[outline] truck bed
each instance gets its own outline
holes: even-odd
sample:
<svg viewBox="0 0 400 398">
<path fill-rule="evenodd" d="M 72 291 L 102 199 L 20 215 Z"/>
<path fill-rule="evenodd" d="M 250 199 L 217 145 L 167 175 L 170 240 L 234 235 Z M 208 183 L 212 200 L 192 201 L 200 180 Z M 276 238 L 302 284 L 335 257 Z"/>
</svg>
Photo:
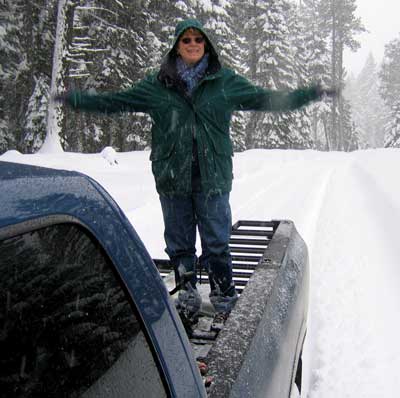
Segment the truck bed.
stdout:
<svg viewBox="0 0 400 398">
<path fill-rule="evenodd" d="M 230 248 L 232 256 L 233 273 L 233 277 L 238 295 L 241 295 L 257 266 L 264 261 L 264 254 L 280 222 L 278 221 L 250 221 L 242 220 L 235 223 L 232 228 L 230 243 Z M 199 292 L 202 297 L 202 305 L 199 322 L 194 328 L 192 334 L 188 336 L 192 344 L 197 359 L 202 361 L 206 360 L 208 352 L 218 336 L 218 332 L 211 332 L 210 329 L 214 314 L 214 309 L 210 302 L 209 297 L 210 288 L 207 273 L 203 270 L 198 270 L 198 288 Z M 156 259 L 155 262 L 170 292 L 175 286 L 175 279 L 172 264 L 167 260 Z M 177 292 L 173 297 L 177 296 Z"/>
<path fill-rule="evenodd" d="M 249 381 L 254 377 L 254 384 L 259 389 L 260 382 L 265 384 L 265 390 L 270 392 L 270 397 L 288 397 L 295 380 L 306 330 L 308 294 L 308 259 L 306 246 L 291 221 L 259 221 L 241 220 L 233 225 L 230 243 L 233 266 L 233 278 L 240 298 L 220 333 L 209 330 L 215 312 L 208 299 L 209 287 L 207 273 L 198 271 L 198 288 L 203 299 L 200 320 L 189 337 L 196 359 L 205 362 L 208 367 L 208 376 L 212 376 L 213 382 L 208 391 L 210 397 L 223 397 L 227 396 L 250 397 L 256 396 Z M 173 268 L 168 260 L 154 260 L 169 290 L 173 289 L 175 285 Z M 275 371 L 282 372 L 282 377 L 287 379 L 287 383 L 276 383 L 277 377 L 270 377 Z M 297 382 L 299 390 L 301 378 L 297 374 Z M 252 363 L 258 364 L 257 369 L 253 368 Z"/>
</svg>

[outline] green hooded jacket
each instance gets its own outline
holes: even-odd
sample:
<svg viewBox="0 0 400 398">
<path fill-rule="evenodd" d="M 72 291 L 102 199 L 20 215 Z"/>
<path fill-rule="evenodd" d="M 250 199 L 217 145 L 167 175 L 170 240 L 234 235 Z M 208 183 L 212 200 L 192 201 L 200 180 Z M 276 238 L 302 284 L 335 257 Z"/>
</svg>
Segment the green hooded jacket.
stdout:
<svg viewBox="0 0 400 398">
<path fill-rule="evenodd" d="M 231 116 L 234 111 L 282 111 L 293 110 L 319 98 L 317 87 L 298 89 L 290 92 L 272 91 L 254 85 L 233 71 L 220 65 L 216 51 L 202 25 L 196 19 L 181 21 L 176 27 L 174 44 L 164 60 L 159 72 L 151 74 L 126 91 L 97 94 L 75 91 L 68 94 L 66 101 L 72 108 L 107 113 L 128 111 L 148 113 L 152 119 L 152 142 L 150 159 L 158 193 L 169 196 L 192 194 L 192 152 L 195 138 L 200 171 L 202 192 L 211 194 L 230 192 L 232 185 L 232 162 L 233 150 L 229 131 Z M 206 37 L 206 50 L 209 54 L 209 64 L 205 75 L 195 88 L 190 98 L 186 96 L 184 84 L 176 74 L 175 62 L 177 57 L 175 47 L 181 34 L 190 27 L 194 27 Z"/>
</svg>

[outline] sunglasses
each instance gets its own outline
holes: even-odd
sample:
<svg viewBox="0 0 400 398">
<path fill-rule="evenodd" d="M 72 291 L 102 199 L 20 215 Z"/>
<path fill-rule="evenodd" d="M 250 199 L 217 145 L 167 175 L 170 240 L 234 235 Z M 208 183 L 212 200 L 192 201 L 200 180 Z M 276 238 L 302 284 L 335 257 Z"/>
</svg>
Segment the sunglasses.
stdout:
<svg viewBox="0 0 400 398">
<path fill-rule="evenodd" d="M 198 36 L 200 37 L 195 37 L 194 39 L 187 37 L 181 39 L 181 42 L 186 45 L 191 43 L 192 41 L 192 39 L 195 43 L 200 44 L 204 42 L 204 37 L 202 37 Z"/>
</svg>

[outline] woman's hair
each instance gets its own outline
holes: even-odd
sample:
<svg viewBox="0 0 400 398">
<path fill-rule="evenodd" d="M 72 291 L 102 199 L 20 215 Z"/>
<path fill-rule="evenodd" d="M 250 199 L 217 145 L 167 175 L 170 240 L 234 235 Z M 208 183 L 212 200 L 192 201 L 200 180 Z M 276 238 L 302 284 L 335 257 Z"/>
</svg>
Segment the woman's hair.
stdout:
<svg viewBox="0 0 400 398">
<path fill-rule="evenodd" d="M 180 36 L 179 35 L 179 39 L 183 34 L 187 32 L 192 33 L 200 33 L 203 37 L 203 35 L 198 29 L 191 27 L 188 28 L 182 32 Z"/>
</svg>

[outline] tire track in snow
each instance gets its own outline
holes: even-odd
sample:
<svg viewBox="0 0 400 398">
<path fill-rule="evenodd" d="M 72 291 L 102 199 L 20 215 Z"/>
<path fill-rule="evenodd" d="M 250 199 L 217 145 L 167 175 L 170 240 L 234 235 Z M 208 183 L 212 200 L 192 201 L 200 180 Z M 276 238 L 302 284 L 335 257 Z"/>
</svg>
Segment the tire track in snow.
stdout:
<svg viewBox="0 0 400 398">
<path fill-rule="evenodd" d="M 306 168 L 299 162 L 292 162 L 282 165 L 279 170 L 275 169 L 266 168 L 264 173 L 258 172 L 254 175 L 248 177 L 243 181 L 237 181 L 234 185 L 231 202 L 233 214 L 233 220 L 244 219 L 290 219 L 296 222 L 296 227 L 301 229 L 303 227 L 312 233 L 313 228 L 306 216 L 314 211 L 315 207 L 319 206 L 331 168 L 325 165 L 316 167 L 314 166 Z M 258 186 L 262 185 L 262 187 L 254 192 L 251 187 Z M 299 174 L 298 169 L 302 170 L 307 169 L 306 173 Z M 259 181 L 257 185 L 254 182 L 255 178 Z"/>
<path fill-rule="evenodd" d="M 400 281 L 397 260 L 400 254 L 400 249 L 393 247 L 393 233 L 400 222 L 399 215 L 391 212 L 391 202 L 376 186 L 373 180 L 364 169 L 355 163 L 349 163 L 336 170 L 327 189 L 326 199 L 321 209 L 316 230 L 312 260 L 309 324 L 304 357 L 304 391 L 309 398 L 324 397 L 395 397 L 400 390 L 400 384 L 396 373 L 400 366 L 400 347 L 387 347 L 386 341 L 395 341 L 400 332 L 398 323 L 392 319 L 399 319 L 398 305 L 400 297 L 397 287 Z"/>
</svg>

